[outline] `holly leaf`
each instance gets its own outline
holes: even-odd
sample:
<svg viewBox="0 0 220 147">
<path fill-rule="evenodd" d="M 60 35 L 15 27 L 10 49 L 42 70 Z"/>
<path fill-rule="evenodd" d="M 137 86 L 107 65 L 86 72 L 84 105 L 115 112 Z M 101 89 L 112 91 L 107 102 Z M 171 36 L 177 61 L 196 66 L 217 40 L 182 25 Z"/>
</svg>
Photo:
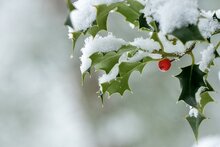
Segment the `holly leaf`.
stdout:
<svg viewBox="0 0 220 147">
<path fill-rule="evenodd" d="M 64 24 L 65 26 L 69 26 L 69 27 L 73 28 L 72 21 L 71 23 L 70 15 L 68 15 Z"/>
<path fill-rule="evenodd" d="M 192 129 L 195 137 L 196 139 L 197 140 L 198 140 L 199 128 L 199 127 L 202 122 L 202 121 L 206 119 L 206 117 L 199 113 L 197 117 L 191 116 L 193 117 L 187 116 L 186 118 Z"/>
<path fill-rule="evenodd" d="M 116 52 L 100 53 L 101 52 L 97 53 L 96 53 L 91 56 L 90 57 L 91 61 L 92 59 L 92 67 L 93 67 L 97 70 L 103 70 L 108 74 L 114 66 L 114 65 L 118 63 L 119 59 L 123 53 L 131 51 L 138 49 L 137 48 L 133 46 L 127 45 L 128 46 L 123 46 Z"/>
<path fill-rule="evenodd" d="M 140 14 L 140 12 L 139 11 L 144 8 L 144 6 L 138 2 L 133 0 L 128 0 L 125 2 L 120 2 L 114 3 L 110 5 L 104 5 L 106 4 L 96 6 L 97 11 L 96 22 L 97 26 L 96 29 L 96 33 L 100 31 L 101 30 L 107 30 L 107 19 L 110 12 L 112 10 L 116 9 L 116 11 L 123 15 L 126 19 L 128 21 L 136 25 L 138 25 L 138 21 Z"/>
<path fill-rule="evenodd" d="M 192 65 L 190 66 L 189 66 L 182 68 L 182 72 L 179 75 L 175 76 L 179 79 L 182 90 L 181 94 L 179 98 L 179 101 L 182 100 L 191 106 L 195 107 L 196 108 L 198 107 L 196 99 L 196 94 L 199 88 L 202 87 L 207 87 L 207 86 L 204 80 L 204 77 L 206 74 L 200 70 L 198 65 Z"/>
<path fill-rule="evenodd" d="M 142 60 L 144 61 L 130 63 L 128 62 L 124 62 L 119 65 L 119 74 L 117 78 L 109 82 L 103 83 L 101 85 L 102 92 L 103 94 L 107 92 L 108 92 L 109 96 L 110 96 L 115 93 L 120 93 L 118 94 L 123 95 L 126 90 L 131 91 L 130 87 L 129 86 L 129 78 L 132 72 L 137 71 L 139 71 L 141 74 L 144 68 L 147 63 L 154 60 L 148 57 L 144 59 Z"/>
<path fill-rule="evenodd" d="M 72 46 L 74 50 L 75 46 L 77 40 L 80 36 L 82 33 L 80 32 L 73 32 L 72 35 L 73 38 L 72 39 L 73 44 L 72 45 Z"/>
<path fill-rule="evenodd" d="M 179 39 L 184 44 L 189 41 L 198 40 L 203 41 L 205 40 L 202 36 L 197 26 L 195 25 L 188 25 L 190 26 L 180 28 L 175 30 L 171 33 L 173 35 Z"/>
<path fill-rule="evenodd" d="M 88 33 L 89 34 L 93 36 L 94 38 L 96 35 L 100 30 L 100 28 L 96 25 L 94 25 L 88 29 L 87 30 L 84 34 Z"/>
<path fill-rule="evenodd" d="M 136 27 L 138 24 L 138 20 L 141 14 L 140 15 L 140 10 L 144 8 L 144 6 L 138 2 L 133 0 L 127 0 L 127 3 L 121 3 L 119 6 L 118 4 L 117 11 L 118 12 L 123 15 L 126 19 L 126 21 L 127 21 L 135 25 Z"/>
<path fill-rule="evenodd" d="M 208 92 L 205 92 L 201 94 L 200 107 L 201 112 L 203 112 L 206 105 L 211 102 L 214 102 L 213 98 L 212 98 Z"/>
<path fill-rule="evenodd" d="M 143 13 L 142 13 L 139 18 L 139 28 L 143 30 L 152 30 L 152 28 L 147 22 L 145 17 Z"/>
<path fill-rule="evenodd" d="M 114 3 L 110 5 L 104 5 L 106 4 L 96 6 L 97 12 L 96 21 L 97 25 L 99 28 L 99 30 L 107 30 L 107 19 L 110 11 L 114 9 L 122 3 L 120 2 L 116 3 Z"/>
<path fill-rule="evenodd" d="M 140 2 L 133 0 L 127 0 L 128 6 L 135 11 L 139 13 L 143 8 L 144 10 L 144 7 Z"/>
<path fill-rule="evenodd" d="M 66 4 L 67 2 L 67 6 L 70 12 L 76 8 L 74 7 L 72 1 L 71 0 L 67 0 Z"/>
</svg>

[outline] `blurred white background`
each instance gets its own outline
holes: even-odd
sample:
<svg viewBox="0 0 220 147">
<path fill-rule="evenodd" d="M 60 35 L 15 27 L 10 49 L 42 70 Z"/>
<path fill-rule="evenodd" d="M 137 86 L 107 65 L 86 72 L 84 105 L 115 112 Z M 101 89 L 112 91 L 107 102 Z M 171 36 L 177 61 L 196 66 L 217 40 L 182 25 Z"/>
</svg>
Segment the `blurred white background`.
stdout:
<svg viewBox="0 0 220 147">
<path fill-rule="evenodd" d="M 80 63 L 79 61 L 80 49 L 83 45 L 83 35 L 77 43 L 73 59 L 69 58 L 73 53 L 71 46 L 71 41 L 67 39 L 67 29 L 63 26 L 67 13 L 66 5 L 64 0 L 39 0 L 35 1 L 25 0 L 0 0 L 0 147 L 188 147 L 192 146 L 195 141 L 190 127 L 184 119 L 184 115 L 188 113 L 188 108 L 181 102 L 176 104 L 180 91 L 180 87 L 177 79 L 171 77 L 181 71 L 177 67 L 186 65 L 190 62 L 188 57 L 184 58 L 184 62 L 176 62 L 170 72 L 166 73 L 159 72 L 154 63 L 145 68 L 143 75 L 135 73 L 131 77 L 130 82 L 133 94 L 127 92 L 123 98 L 117 95 L 105 100 L 105 105 L 103 109 L 101 103 L 96 94 L 98 89 L 97 78 L 87 78 L 83 88 L 81 85 L 81 77 L 79 67 Z M 211 135 L 220 135 L 220 129 L 219 125 L 220 121 L 220 106 L 219 101 L 220 83 L 218 79 L 218 73 L 220 64 L 219 58 L 209 76 L 210 82 L 218 93 L 212 93 L 217 102 L 209 105 L 206 109 L 206 114 L 210 119 L 204 122 L 201 127 L 200 136 L 203 137 Z M 123 17 L 117 14 L 110 14 L 108 26 L 110 31 L 115 35 L 130 40 L 145 33 L 130 29 L 128 25 L 123 22 Z M 206 9 L 218 9 L 220 5 L 219 0 L 200 0 L 200 7 Z M 200 51 L 205 46 L 198 46 L 197 57 Z M 219 39 L 218 35 L 215 39 Z"/>
</svg>

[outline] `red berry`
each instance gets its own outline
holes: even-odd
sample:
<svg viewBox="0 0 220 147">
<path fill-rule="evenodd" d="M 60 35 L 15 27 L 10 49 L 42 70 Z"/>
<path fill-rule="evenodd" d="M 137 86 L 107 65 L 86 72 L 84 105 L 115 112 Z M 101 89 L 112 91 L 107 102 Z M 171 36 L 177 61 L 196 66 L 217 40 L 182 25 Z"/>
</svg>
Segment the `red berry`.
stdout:
<svg viewBox="0 0 220 147">
<path fill-rule="evenodd" d="M 168 71 L 170 69 L 171 65 L 171 61 L 167 58 L 164 59 L 160 60 L 162 61 L 159 61 L 158 65 L 160 70 L 164 72 Z"/>
</svg>

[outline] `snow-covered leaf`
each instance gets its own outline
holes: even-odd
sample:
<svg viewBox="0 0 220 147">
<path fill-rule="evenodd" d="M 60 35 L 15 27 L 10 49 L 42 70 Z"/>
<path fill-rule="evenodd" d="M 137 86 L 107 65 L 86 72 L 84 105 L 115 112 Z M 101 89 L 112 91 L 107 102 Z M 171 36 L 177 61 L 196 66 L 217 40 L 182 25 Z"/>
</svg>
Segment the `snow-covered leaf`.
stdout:
<svg viewBox="0 0 220 147">
<path fill-rule="evenodd" d="M 129 86 L 129 78 L 132 72 L 136 71 L 140 71 L 138 72 L 142 73 L 143 69 L 147 63 L 154 60 L 148 57 L 139 62 L 134 62 L 128 63 L 130 62 L 124 62 L 119 65 L 119 73 L 116 79 L 112 80 L 109 82 L 103 83 L 100 85 L 102 89 L 102 92 L 103 94 L 107 92 L 110 96 L 111 95 L 115 93 L 120 93 L 118 94 L 123 95 L 126 90 L 131 90 Z"/>
<path fill-rule="evenodd" d="M 136 50 L 136 47 L 128 45 L 126 46 L 122 46 L 117 52 L 113 52 L 105 53 L 105 54 L 100 52 L 96 53 L 91 56 L 90 57 L 91 61 L 92 59 L 92 66 L 97 70 L 103 70 L 107 73 L 109 73 L 113 67 L 114 65 L 118 63 L 119 59 L 123 53 L 133 50 Z"/>
</svg>

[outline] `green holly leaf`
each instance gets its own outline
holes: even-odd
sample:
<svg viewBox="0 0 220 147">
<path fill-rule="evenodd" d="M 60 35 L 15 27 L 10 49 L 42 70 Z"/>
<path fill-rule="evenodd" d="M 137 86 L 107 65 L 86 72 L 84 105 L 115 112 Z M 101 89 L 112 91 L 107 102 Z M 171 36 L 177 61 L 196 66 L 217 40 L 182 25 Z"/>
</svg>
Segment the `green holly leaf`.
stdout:
<svg viewBox="0 0 220 147">
<path fill-rule="evenodd" d="M 204 80 L 204 77 L 206 74 L 200 70 L 198 65 L 192 65 L 190 66 L 189 66 L 182 68 L 182 72 L 178 75 L 176 76 L 179 80 L 181 85 L 182 90 L 181 94 L 179 98 L 179 101 L 182 100 L 184 101 L 191 106 L 195 107 L 196 108 L 198 107 L 196 99 L 196 94 L 199 88 L 202 87 L 207 87 L 207 86 Z"/>
<path fill-rule="evenodd" d="M 182 41 L 183 44 L 187 43 L 185 42 L 196 40 L 203 41 L 205 40 L 202 36 L 197 26 L 195 25 L 188 25 L 190 26 L 180 28 L 173 31 L 171 34 L 178 38 L 181 42 Z"/>
<path fill-rule="evenodd" d="M 138 21 L 140 14 L 140 12 L 139 11 L 144 8 L 144 6 L 138 2 L 133 0 L 128 0 L 125 2 L 120 2 L 114 3 L 110 5 L 104 5 L 106 4 L 96 6 L 97 10 L 96 25 L 97 23 L 96 32 L 95 34 L 93 32 L 93 35 L 97 34 L 100 30 L 107 30 L 107 19 L 110 12 L 112 10 L 116 9 L 116 11 L 123 15 L 126 19 L 128 21 L 136 25 L 138 25 Z"/>
<path fill-rule="evenodd" d="M 214 50 L 215 58 L 219 58 L 220 56 L 218 52 L 219 51 L 217 51 L 220 46 L 220 42 L 218 42 L 218 43 L 215 47 L 215 52 Z"/>
<path fill-rule="evenodd" d="M 76 9 L 75 8 L 73 5 L 73 4 L 71 0 L 67 0 L 66 4 L 67 2 L 67 6 L 70 12 Z"/>
<path fill-rule="evenodd" d="M 96 25 L 94 25 L 88 29 L 87 30 L 84 34 L 88 33 L 89 34 L 93 36 L 94 38 L 96 35 L 100 30 L 100 28 Z"/>
<path fill-rule="evenodd" d="M 147 22 L 145 17 L 143 13 L 142 13 L 139 18 L 139 27 L 140 29 L 149 31 L 153 29 L 152 28 Z"/>
<path fill-rule="evenodd" d="M 127 3 L 129 7 L 138 13 L 143 9 L 144 9 L 144 6 L 139 2 L 135 0 L 127 0 Z"/>
<path fill-rule="evenodd" d="M 107 19 L 110 11 L 114 9 L 122 3 L 120 2 L 116 3 L 114 3 L 110 5 L 104 5 L 106 4 L 96 6 L 97 11 L 96 22 L 99 28 L 99 30 L 107 30 Z"/>
<path fill-rule="evenodd" d="M 72 35 L 73 36 L 72 41 L 72 43 L 73 41 L 72 46 L 74 50 L 75 46 L 77 40 L 80 36 L 82 33 L 80 32 L 73 32 Z"/>
<path fill-rule="evenodd" d="M 214 92 L 214 90 L 207 80 L 207 76 L 207 75 L 203 77 L 206 79 L 205 81 L 206 85 L 206 86 L 200 94 L 201 99 L 200 100 L 200 104 L 199 102 L 200 106 L 199 109 L 202 114 L 204 111 L 205 106 L 209 103 L 212 102 L 214 102 L 213 98 L 210 96 L 209 92 Z"/>
<path fill-rule="evenodd" d="M 191 116 L 193 117 L 187 116 L 186 118 L 192 129 L 194 133 L 194 135 L 196 139 L 197 140 L 198 140 L 199 128 L 199 127 L 202 122 L 202 121 L 206 119 L 206 117 L 199 113 L 197 117 Z"/>
<path fill-rule="evenodd" d="M 144 8 L 144 6 L 138 2 L 133 0 L 128 0 L 127 3 L 121 3 L 119 6 L 118 4 L 117 11 L 118 12 L 123 15 L 126 19 L 126 21 L 127 21 L 135 25 L 136 27 L 138 24 L 138 20 L 141 14 L 140 15 L 140 10 Z"/>
<path fill-rule="evenodd" d="M 65 26 L 69 26 L 69 27 L 73 28 L 72 21 L 71 23 L 70 15 L 68 15 L 64 24 Z"/>
<path fill-rule="evenodd" d="M 213 98 L 212 98 L 208 92 L 204 92 L 201 94 L 200 107 L 201 112 L 204 112 L 204 109 L 207 104 L 211 102 L 214 102 Z"/>
<path fill-rule="evenodd" d="M 142 60 L 144 61 L 130 63 L 128 62 L 124 62 L 119 65 L 119 74 L 116 79 L 109 81 L 111 82 L 102 83 L 101 86 L 102 92 L 103 94 L 107 92 L 110 96 L 111 95 L 115 93 L 120 93 L 118 94 L 123 95 L 126 90 L 131 90 L 129 86 L 129 78 L 132 72 L 135 71 L 139 71 L 141 74 L 144 68 L 147 63 L 154 60 L 148 57 L 144 59 Z"/>
<path fill-rule="evenodd" d="M 103 70 L 107 73 L 109 73 L 114 66 L 114 65 L 118 63 L 119 59 L 123 53 L 135 50 L 137 50 L 137 48 L 133 46 L 127 45 L 128 46 L 123 46 L 116 52 L 100 53 L 101 52 L 97 53 L 96 53 L 91 56 L 90 57 L 91 61 L 92 59 L 92 67 L 93 67 L 97 70 Z"/>
</svg>

